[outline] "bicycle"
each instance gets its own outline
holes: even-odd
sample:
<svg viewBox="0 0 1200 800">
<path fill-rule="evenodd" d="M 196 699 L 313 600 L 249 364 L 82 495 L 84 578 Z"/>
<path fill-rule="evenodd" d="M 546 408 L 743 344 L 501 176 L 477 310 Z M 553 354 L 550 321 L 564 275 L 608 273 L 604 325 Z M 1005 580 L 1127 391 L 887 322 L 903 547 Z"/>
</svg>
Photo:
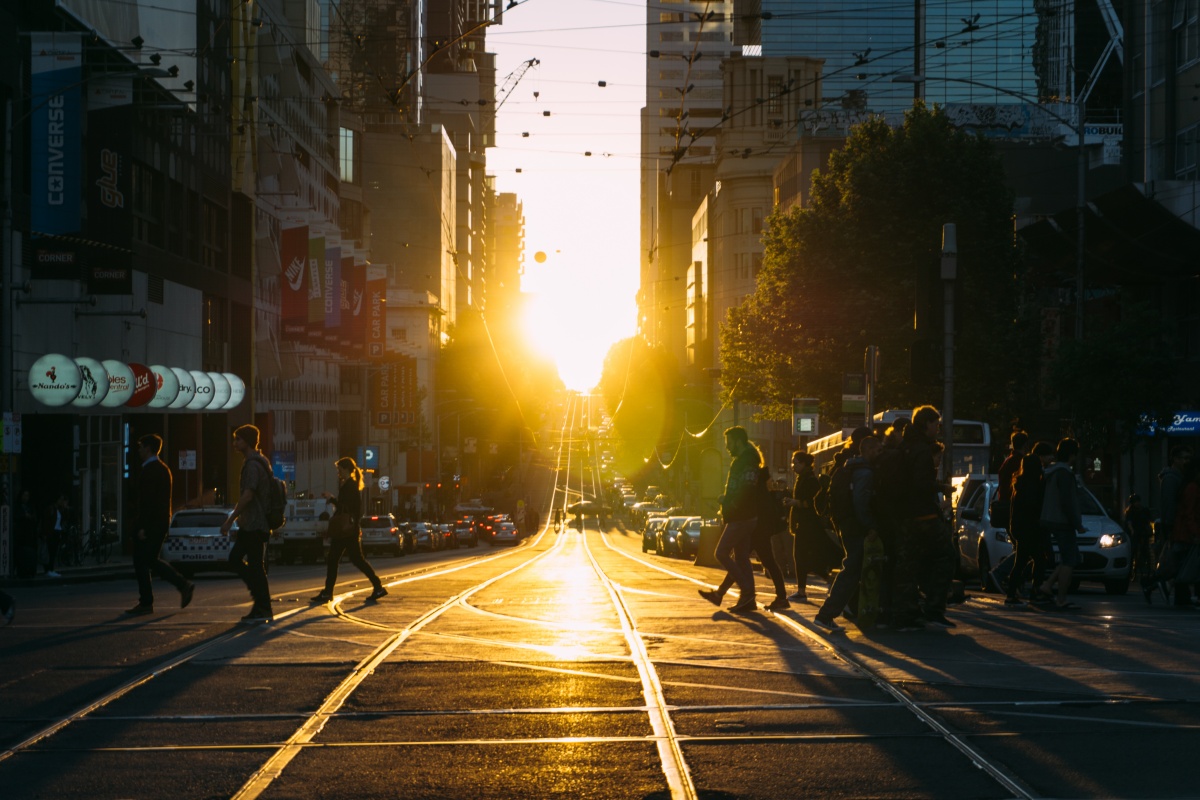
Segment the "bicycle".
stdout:
<svg viewBox="0 0 1200 800">
<path fill-rule="evenodd" d="M 105 564 L 111 556 L 113 547 L 117 540 L 114 521 L 109 518 L 104 518 L 98 531 L 94 526 L 82 535 L 77 525 L 73 525 L 68 528 L 61 545 L 60 561 L 65 566 L 82 566 L 89 557 L 99 564 Z"/>
</svg>

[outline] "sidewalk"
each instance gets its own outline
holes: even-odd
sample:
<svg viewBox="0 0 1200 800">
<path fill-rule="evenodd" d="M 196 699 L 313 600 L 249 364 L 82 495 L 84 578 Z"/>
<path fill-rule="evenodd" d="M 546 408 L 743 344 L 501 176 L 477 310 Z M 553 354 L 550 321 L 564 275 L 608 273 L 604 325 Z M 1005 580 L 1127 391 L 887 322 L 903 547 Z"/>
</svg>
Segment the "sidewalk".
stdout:
<svg viewBox="0 0 1200 800">
<path fill-rule="evenodd" d="M 55 569 L 61 576 L 56 578 L 48 577 L 39 564 L 39 572 L 33 578 L 21 578 L 14 575 L 0 577 L 0 587 L 32 587 L 62 584 L 75 584 L 106 580 L 133 579 L 132 555 L 114 554 L 104 564 L 87 563 L 77 566 L 59 566 Z"/>
</svg>

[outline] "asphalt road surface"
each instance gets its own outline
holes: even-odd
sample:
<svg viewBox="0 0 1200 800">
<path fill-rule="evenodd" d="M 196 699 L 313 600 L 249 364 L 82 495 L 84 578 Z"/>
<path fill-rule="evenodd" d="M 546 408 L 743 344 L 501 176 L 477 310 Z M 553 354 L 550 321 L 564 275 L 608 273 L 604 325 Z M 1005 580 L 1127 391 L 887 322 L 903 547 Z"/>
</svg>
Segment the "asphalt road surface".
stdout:
<svg viewBox="0 0 1200 800">
<path fill-rule="evenodd" d="M 237 624 L 249 605 L 242 583 L 228 575 L 200 577 L 194 603 L 183 611 L 171 586 L 158 581 L 157 614 L 130 618 L 121 613 L 137 599 L 132 580 L 16 588 L 18 617 L 0 633 L 0 798 L 598 798 L 1180 798 L 1200 796 L 1198 641 L 1200 613 L 1146 604 L 1138 591 L 1115 598 L 1087 585 L 1073 598 L 1083 610 L 1067 614 L 1003 606 L 1002 596 L 975 594 L 949 612 L 957 628 L 909 633 L 854 628 L 830 637 L 813 628 L 814 605 L 735 616 L 702 600 L 695 591 L 719 582 L 718 570 L 642 552 L 638 534 L 590 520 L 586 532 L 543 530 L 515 547 L 452 551 L 375 561 L 391 593 L 377 603 L 365 601 L 371 587 L 347 564 L 334 603 L 309 605 L 324 576 L 319 566 L 272 567 L 276 620 L 256 627 Z M 546 470 L 557 503 L 579 499 L 557 476 L 562 462 Z M 760 602 L 770 601 L 769 582 L 759 575 Z M 819 603 L 825 588 L 814 579 L 808 593 Z"/>
</svg>

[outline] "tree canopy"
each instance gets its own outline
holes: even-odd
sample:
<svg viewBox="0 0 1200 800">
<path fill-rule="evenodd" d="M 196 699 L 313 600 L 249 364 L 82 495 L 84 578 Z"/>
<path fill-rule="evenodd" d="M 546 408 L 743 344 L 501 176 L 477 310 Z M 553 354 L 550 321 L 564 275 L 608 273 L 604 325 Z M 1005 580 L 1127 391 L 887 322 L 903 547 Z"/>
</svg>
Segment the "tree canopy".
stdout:
<svg viewBox="0 0 1200 800">
<path fill-rule="evenodd" d="M 1018 293 L 1012 221 L 1013 198 L 1006 186 L 1003 165 L 988 140 L 954 127 L 940 109 L 916 106 L 898 129 L 877 118 L 854 128 L 842 149 L 831 155 L 826 169 L 813 174 L 810 204 L 771 216 L 756 291 L 723 320 L 720 341 L 723 387 L 737 386 L 737 399 L 760 405 L 768 418 L 786 419 L 793 395 L 818 397 L 825 417 L 839 418 L 843 373 L 862 372 L 864 347 L 878 344 L 882 358 L 877 407 L 902 407 L 941 400 L 940 380 L 913 381 L 909 364 L 915 341 L 924 337 L 938 354 L 942 343 L 940 260 L 943 223 L 955 223 L 957 230 L 956 416 L 995 419 L 1008 415 L 1008 388 L 1029 385 L 1023 377 L 1037 368 L 1027 341 L 1029 327 L 1018 324 Z M 914 313 L 918 314 L 922 330 L 914 332 Z"/>
</svg>

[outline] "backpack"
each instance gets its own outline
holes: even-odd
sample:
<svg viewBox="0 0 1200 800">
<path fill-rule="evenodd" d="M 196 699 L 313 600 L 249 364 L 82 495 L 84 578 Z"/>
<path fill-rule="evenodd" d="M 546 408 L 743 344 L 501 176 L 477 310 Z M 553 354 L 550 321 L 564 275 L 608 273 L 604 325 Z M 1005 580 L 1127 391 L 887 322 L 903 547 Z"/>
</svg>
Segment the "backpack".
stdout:
<svg viewBox="0 0 1200 800">
<path fill-rule="evenodd" d="M 262 501 L 265 515 L 269 528 L 273 531 L 283 527 L 286 521 L 285 512 L 287 500 L 287 490 L 286 483 L 281 479 L 275 477 L 266 458 L 260 456 L 260 463 L 267 472 L 268 480 L 268 486 L 265 498 L 258 498 Z"/>
<path fill-rule="evenodd" d="M 843 465 L 835 471 L 831 478 L 828 491 L 830 514 L 835 525 L 839 531 L 845 531 L 858 524 L 854 506 L 852 479 L 854 469 Z"/>
</svg>

